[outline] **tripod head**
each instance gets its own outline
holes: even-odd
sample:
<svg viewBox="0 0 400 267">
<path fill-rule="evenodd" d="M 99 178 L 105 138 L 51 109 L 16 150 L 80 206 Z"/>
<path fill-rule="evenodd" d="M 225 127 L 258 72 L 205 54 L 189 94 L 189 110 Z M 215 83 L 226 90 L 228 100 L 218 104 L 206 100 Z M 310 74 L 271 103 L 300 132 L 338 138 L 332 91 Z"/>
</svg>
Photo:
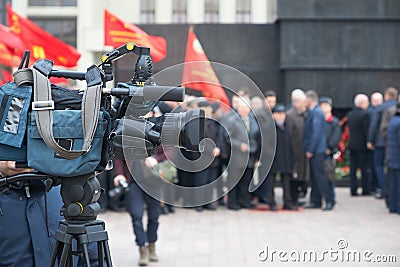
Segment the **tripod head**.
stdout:
<svg viewBox="0 0 400 267">
<path fill-rule="evenodd" d="M 53 185 L 54 186 L 61 184 L 61 194 L 63 205 L 60 212 L 68 222 L 77 221 L 95 221 L 100 211 L 100 206 L 97 202 L 102 192 L 101 190 L 100 184 L 94 173 L 73 177 L 64 178 L 58 177 L 52 177 L 47 174 L 36 172 L 31 172 L 29 173 L 23 173 L 12 176 L 6 177 L 0 179 L 0 189 L 7 190 L 7 188 L 14 183 L 27 180 L 43 180 L 46 186 L 46 190 L 49 191 Z"/>
</svg>

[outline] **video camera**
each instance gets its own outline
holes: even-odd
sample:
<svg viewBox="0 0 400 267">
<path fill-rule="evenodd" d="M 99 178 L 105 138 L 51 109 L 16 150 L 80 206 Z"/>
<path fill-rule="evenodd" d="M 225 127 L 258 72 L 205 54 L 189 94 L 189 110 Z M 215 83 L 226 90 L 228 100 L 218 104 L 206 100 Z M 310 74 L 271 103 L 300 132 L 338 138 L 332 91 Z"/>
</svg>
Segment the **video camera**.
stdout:
<svg viewBox="0 0 400 267">
<path fill-rule="evenodd" d="M 98 67 L 94 65 L 85 72 L 52 70 L 49 76 L 67 78 L 79 80 L 91 79 L 87 85 L 95 84 L 100 78 L 103 84 L 103 90 L 102 107 L 111 114 L 114 128 L 110 135 L 110 139 L 112 143 L 112 153 L 117 157 L 124 159 L 126 154 L 131 160 L 138 159 L 143 159 L 154 153 L 160 145 L 180 147 L 192 151 L 202 151 L 203 147 L 200 142 L 204 137 L 204 110 L 193 110 L 177 113 L 168 113 L 156 118 L 154 117 L 146 119 L 142 117 L 154 108 L 158 101 L 173 101 L 180 102 L 184 101 L 184 88 L 169 86 L 157 86 L 152 79 L 152 61 L 149 48 L 137 46 L 133 43 L 128 43 L 102 56 L 102 62 Z M 133 78 L 128 82 L 120 83 L 114 88 L 105 88 L 106 82 L 113 80 L 113 61 L 118 59 L 131 52 L 139 56 L 135 65 Z M 110 95 L 117 98 L 116 104 L 112 105 Z"/>
<path fill-rule="evenodd" d="M 122 159 L 137 160 L 143 159 L 154 153 L 160 145 L 180 147 L 192 151 L 202 151 L 201 141 L 204 137 L 204 112 L 200 110 L 193 110 L 177 113 L 168 113 L 158 117 L 144 118 L 156 105 L 160 101 L 175 101 L 180 102 L 184 100 L 184 88 L 172 86 L 157 86 L 152 79 L 152 61 L 149 48 L 137 46 L 133 43 L 128 43 L 102 56 L 100 64 L 91 66 L 86 72 L 63 70 L 47 70 L 50 77 L 60 77 L 77 80 L 86 80 L 88 87 L 95 85 L 101 85 L 101 110 L 106 111 L 111 117 L 112 130 L 104 138 L 107 145 L 103 146 L 102 153 L 106 159 L 114 155 Z M 98 181 L 95 177 L 98 171 L 72 177 L 53 177 L 43 172 L 37 175 L 22 175 L 0 179 L 0 189 L 19 179 L 47 179 L 46 183 L 48 190 L 55 184 L 61 184 L 62 188 L 61 193 L 64 205 L 61 211 L 66 220 L 80 220 L 87 221 L 94 220 L 100 211 L 97 201 L 100 196 L 101 189 Z M 119 83 L 114 88 L 106 88 L 106 82 L 113 80 L 113 61 L 131 52 L 138 55 L 133 77 L 129 82 Z M 112 97 L 117 99 L 112 106 Z M 46 70 L 41 70 L 39 65 L 39 71 L 46 72 Z M 18 167 L 25 167 L 21 163 Z"/>
</svg>

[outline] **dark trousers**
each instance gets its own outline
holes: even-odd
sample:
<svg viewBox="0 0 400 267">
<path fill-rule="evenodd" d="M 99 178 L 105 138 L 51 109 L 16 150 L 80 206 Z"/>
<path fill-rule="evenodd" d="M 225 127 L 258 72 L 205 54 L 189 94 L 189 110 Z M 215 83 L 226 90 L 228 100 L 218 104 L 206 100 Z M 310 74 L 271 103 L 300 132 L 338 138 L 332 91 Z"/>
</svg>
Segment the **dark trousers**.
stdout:
<svg viewBox="0 0 400 267">
<path fill-rule="evenodd" d="M 363 192 L 361 193 L 365 194 L 363 195 L 370 194 L 370 178 L 368 174 L 368 156 L 367 151 L 350 151 L 350 184 L 351 194 L 356 196 L 357 192 L 358 185 L 356 173 L 358 168 L 362 169 L 361 170 L 362 178 L 362 186 Z"/>
<path fill-rule="evenodd" d="M 283 191 L 283 196 L 284 204 L 287 205 L 292 205 L 293 203 L 291 195 L 291 182 L 292 176 L 289 174 L 281 174 L 281 179 Z M 273 174 L 269 173 L 266 180 L 267 193 L 267 197 L 268 201 L 271 206 L 276 206 L 274 191 L 275 184 L 276 174 Z"/>
<path fill-rule="evenodd" d="M 388 203 L 389 211 L 392 212 L 396 212 L 400 214 L 400 170 L 390 169 L 390 182 L 388 196 Z"/>
<path fill-rule="evenodd" d="M 307 183 L 308 182 L 304 181 L 291 180 L 290 184 L 291 192 L 292 203 L 297 203 L 299 198 L 299 193 L 302 192 L 307 193 Z"/>
<path fill-rule="evenodd" d="M 205 169 L 194 174 L 194 185 L 195 187 L 199 187 L 205 185 L 206 185 L 214 181 L 217 177 L 218 173 L 218 169 L 214 167 L 209 167 Z M 209 187 L 207 188 L 199 188 L 194 192 L 195 196 L 195 205 L 201 206 L 203 205 L 210 204 L 212 201 L 213 194 L 214 188 Z"/>
<path fill-rule="evenodd" d="M 373 161 L 375 174 L 377 178 L 378 188 L 380 188 L 382 191 L 385 187 L 385 175 L 384 168 L 385 152 L 385 148 L 377 147 L 374 151 Z"/>
<path fill-rule="evenodd" d="M 374 191 L 378 188 L 379 188 L 378 184 L 378 180 L 375 172 L 374 163 L 374 151 L 368 150 L 368 169 L 371 181 L 370 189 Z"/>
<path fill-rule="evenodd" d="M 157 232 L 159 224 L 158 220 L 160 212 L 160 201 L 153 198 L 146 193 L 134 182 L 132 182 L 127 193 L 127 208 L 132 220 L 133 227 L 134 233 L 136 237 L 136 244 L 139 246 L 144 246 L 146 242 L 153 243 L 157 241 Z M 142 221 L 145 207 L 146 204 L 147 210 L 148 223 L 147 226 L 147 231 L 144 230 Z"/>
<path fill-rule="evenodd" d="M 185 171 L 178 168 L 177 171 L 178 181 L 178 185 L 182 186 L 183 187 L 193 187 L 194 185 L 194 173 Z M 193 206 L 194 200 L 193 194 L 191 194 L 191 192 L 187 190 L 186 190 L 182 192 L 183 204 L 185 206 Z"/>
<path fill-rule="evenodd" d="M 234 206 L 238 205 L 244 207 L 249 207 L 251 203 L 251 199 L 252 197 L 249 191 L 248 190 L 251 180 L 253 176 L 254 170 L 253 168 L 246 168 L 241 178 L 237 184 L 232 188 L 228 194 L 228 206 Z M 232 168 L 230 171 L 229 175 L 233 177 L 237 177 L 239 172 L 243 170 L 239 168 Z"/>
<path fill-rule="evenodd" d="M 254 197 L 258 197 L 259 199 L 263 199 L 267 198 L 267 185 L 268 175 L 266 179 L 265 177 L 266 176 L 261 176 L 266 174 L 258 168 L 259 175 L 259 179 L 261 182 L 258 187 L 252 194 Z M 263 179 L 264 177 L 265 179 Z"/>
<path fill-rule="evenodd" d="M 310 160 L 310 171 L 311 191 L 310 202 L 318 206 L 322 206 L 322 199 L 323 197 L 328 204 L 333 202 L 331 191 L 330 193 L 329 181 L 323 169 L 323 165 L 325 157 L 325 154 L 315 154 Z"/>
</svg>

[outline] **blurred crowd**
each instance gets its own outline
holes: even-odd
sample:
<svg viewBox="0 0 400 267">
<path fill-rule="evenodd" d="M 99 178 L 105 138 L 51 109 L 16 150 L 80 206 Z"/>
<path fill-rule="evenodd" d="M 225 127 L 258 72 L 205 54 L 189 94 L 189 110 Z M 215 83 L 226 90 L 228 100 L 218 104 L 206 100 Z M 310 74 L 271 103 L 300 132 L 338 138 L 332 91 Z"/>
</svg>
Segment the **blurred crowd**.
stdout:
<svg viewBox="0 0 400 267">
<path fill-rule="evenodd" d="M 397 168 L 400 164 L 396 133 L 398 92 L 392 87 L 387 89 L 384 93 L 376 92 L 369 97 L 364 94 L 359 94 L 354 97 L 354 107 L 341 120 L 332 114 L 334 102 L 330 97 L 320 96 L 314 91 L 293 90 L 291 94 L 291 103 L 287 106 L 278 102 L 275 91 L 265 91 L 264 99 L 258 96 L 251 96 L 245 88 L 232 97 L 232 110 L 225 113 L 218 103 L 212 102 L 202 97 L 188 96 L 186 102 L 180 105 L 174 102 L 162 102 L 152 112 L 152 117 L 171 112 L 180 112 L 192 109 L 203 109 L 206 115 L 205 136 L 213 141 L 215 145 L 202 152 L 180 151 L 187 159 L 194 161 L 202 155 L 211 159 L 209 166 L 199 171 L 192 172 L 175 167 L 167 162 L 175 152 L 159 149 L 157 154 L 143 161 L 133 170 L 151 169 L 158 164 L 163 165 L 157 170 L 167 174 L 162 177 L 183 187 L 199 187 L 215 181 L 214 192 L 193 194 L 176 200 L 179 205 L 194 206 L 196 211 L 213 210 L 222 205 L 232 210 L 255 208 L 260 204 L 267 205 L 271 211 L 282 210 L 296 210 L 300 207 L 309 208 L 321 208 L 325 211 L 332 210 L 336 204 L 335 193 L 335 182 L 337 178 L 336 160 L 345 154 L 349 154 L 349 189 L 351 196 L 374 196 L 378 199 L 385 199 L 390 212 L 400 212 L 400 203 L 398 196 Z M 111 185 L 103 184 L 105 188 L 113 187 L 114 181 L 118 187 L 120 180 L 132 181 L 127 167 L 116 158 L 114 172 L 105 174 L 104 182 L 112 180 Z M 125 196 L 119 196 L 107 200 L 102 206 L 117 210 L 123 209 Z M 278 206 L 273 190 L 278 184 L 283 190 L 282 206 Z M 175 209 L 173 205 L 160 203 L 160 214 L 173 213 Z M 272 126 L 276 130 L 276 138 L 261 137 L 261 132 L 268 133 Z M 344 134 L 350 135 L 348 141 L 338 146 Z M 139 176 L 155 174 L 147 171 L 138 172 Z M 250 193 L 248 189 L 251 184 L 258 189 Z M 275 155 L 268 157 L 274 146 L 276 141 Z M 309 190 L 309 201 L 303 201 Z"/>
<path fill-rule="evenodd" d="M 175 213 L 175 206 L 191 208 L 198 212 L 225 207 L 232 210 L 263 208 L 271 211 L 286 210 L 295 211 L 301 208 L 332 211 L 336 205 L 335 186 L 337 179 L 337 160 L 349 154 L 349 193 L 352 197 L 363 196 L 373 196 L 379 199 L 385 199 L 389 212 L 400 214 L 400 106 L 397 89 L 390 87 L 384 93 L 376 92 L 369 96 L 360 93 L 354 97 L 354 106 L 341 120 L 333 114 L 333 101 L 331 97 L 321 96 L 311 90 L 294 89 L 291 93 L 291 104 L 286 106 L 280 103 L 274 90 L 265 92 L 264 97 L 252 96 L 244 89 L 233 95 L 231 103 L 232 108 L 228 113 L 216 102 L 209 101 L 205 98 L 188 96 L 183 104 L 172 102 L 162 102 L 152 110 L 150 116 L 159 116 L 164 113 L 201 109 L 205 112 L 205 137 L 213 141 L 213 146 L 205 145 L 204 151 L 196 152 L 173 148 L 159 148 L 156 154 L 141 161 L 136 161 L 130 166 L 121 159 L 114 159 L 114 170 L 99 177 L 106 190 L 115 186 L 119 188 L 126 183 L 129 190 L 120 190 L 111 197 L 104 196 L 99 200 L 102 207 L 118 211 L 126 209 L 131 216 L 133 228 L 140 251 L 139 265 L 146 265 L 151 261 L 158 261 L 155 251 L 159 214 Z M 157 196 L 151 195 L 143 189 L 142 182 L 152 177 L 156 176 L 183 187 L 195 187 L 200 190 L 189 191 L 179 194 L 161 187 Z M 170 163 L 177 151 L 190 161 L 190 166 Z M 283 199 L 279 202 L 273 193 L 278 185 L 283 188 Z M 195 163 L 202 157 L 209 160 L 207 167 L 198 169 Z M 147 229 L 144 230 L 142 218 L 147 209 Z M 211 190 L 203 190 L 205 185 L 211 185 Z M 252 193 L 248 188 L 256 188 Z"/>
</svg>

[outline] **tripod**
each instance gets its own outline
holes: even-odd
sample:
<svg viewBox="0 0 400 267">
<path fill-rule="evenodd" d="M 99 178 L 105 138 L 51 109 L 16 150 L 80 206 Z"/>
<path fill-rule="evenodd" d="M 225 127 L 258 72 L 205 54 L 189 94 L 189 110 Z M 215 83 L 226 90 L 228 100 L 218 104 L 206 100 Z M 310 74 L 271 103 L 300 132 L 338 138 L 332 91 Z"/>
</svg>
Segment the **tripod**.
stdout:
<svg viewBox="0 0 400 267">
<path fill-rule="evenodd" d="M 60 179 L 61 183 L 61 194 L 64 205 L 61 209 L 61 213 L 66 220 L 60 222 L 59 227 L 55 235 L 56 243 L 52 253 L 50 267 L 54 266 L 58 257 L 59 267 L 73 267 L 73 255 L 82 256 L 86 266 L 90 267 L 90 262 L 88 248 L 89 243 L 97 242 L 98 262 L 100 267 L 104 267 L 104 258 L 108 267 L 112 267 L 110 252 L 108 244 L 108 235 L 106 231 L 104 222 L 96 219 L 101 207 L 97 202 L 100 196 L 101 192 L 100 184 L 94 173 L 85 175 Z M 73 251 L 72 244 L 76 239 L 77 247 L 76 251 Z"/>
</svg>

